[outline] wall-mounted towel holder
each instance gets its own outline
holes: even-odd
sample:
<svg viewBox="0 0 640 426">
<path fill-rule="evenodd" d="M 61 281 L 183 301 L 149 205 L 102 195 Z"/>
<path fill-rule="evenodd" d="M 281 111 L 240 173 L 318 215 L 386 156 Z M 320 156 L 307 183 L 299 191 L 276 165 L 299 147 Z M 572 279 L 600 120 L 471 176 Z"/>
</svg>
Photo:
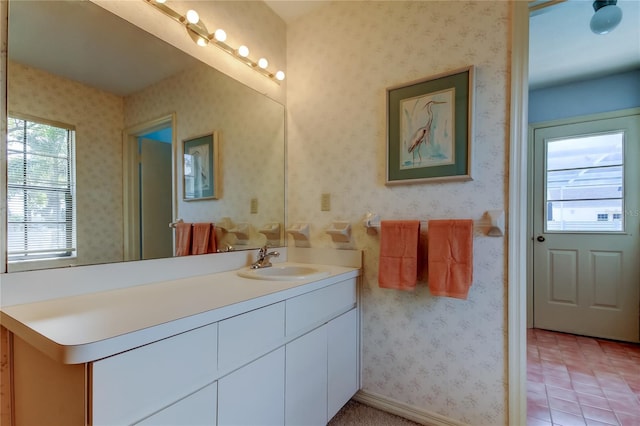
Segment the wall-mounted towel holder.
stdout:
<svg viewBox="0 0 640 426">
<path fill-rule="evenodd" d="M 268 223 L 264 225 L 260 228 L 258 232 L 266 236 L 267 240 L 267 244 L 273 246 L 280 246 L 280 240 L 281 228 L 280 223 L 276 222 L 272 223 Z"/>
<path fill-rule="evenodd" d="M 308 223 L 297 223 L 288 228 L 286 232 L 294 238 L 294 242 L 296 247 L 310 247 L 309 234 L 309 228 L 310 228 Z"/>
<path fill-rule="evenodd" d="M 351 240 L 351 225 L 349 222 L 339 221 L 334 221 L 331 225 L 325 232 L 330 235 L 334 243 L 349 243 Z"/>
<path fill-rule="evenodd" d="M 171 222 L 168 224 L 169 228 L 176 228 L 176 225 L 180 223 L 184 223 L 184 220 L 180 218 L 181 219 L 176 220 L 175 222 Z"/>
<path fill-rule="evenodd" d="M 217 230 L 221 230 L 224 233 L 228 233 L 230 229 L 234 228 L 234 226 L 230 218 L 228 217 L 222 217 L 221 219 L 217 221 L 214 225 Z"/>
<path fill-rule="evenodd" d="M 225 233 L 228 232 L 228 228 L 230 228 L 231 223 L 229 218 L 223 218 L 220 222 L 216 222 L 214 225 L 216 229 L 217 230 L 221 230 L 225 232 Z M 176 225 L 180 223 L 184 223 L 184 220 L 180 218 L 174 222 L 169 223 L 169 228 L 176 228 Z"/>
<path fill-rule="evenodd" d="M 250 224 L 245 222 L 237 223 L 234 228 L 228 230 L 227 232 L 236 235 L 236 244 L 243 245 L 248 244 L 250 237 Z"/>
<path fill-rule="evenodd" d="M 499 237 L 504 235 L 504 217 L 505 215 L 504 210 L 490 210 L 485 212 L 481 220 L 474 220 L 474 229 L 478 230 L 484 233 L 488 236 Z M 380 228 L 381 220 L 380 216 L 372 212 L 368 212 L 363 219 L 363 224 L 365 228 L 374 230 L 379 232 Z M 428 221 L 421 221 L 421 226 L 427 227 Z"/>
</svg>

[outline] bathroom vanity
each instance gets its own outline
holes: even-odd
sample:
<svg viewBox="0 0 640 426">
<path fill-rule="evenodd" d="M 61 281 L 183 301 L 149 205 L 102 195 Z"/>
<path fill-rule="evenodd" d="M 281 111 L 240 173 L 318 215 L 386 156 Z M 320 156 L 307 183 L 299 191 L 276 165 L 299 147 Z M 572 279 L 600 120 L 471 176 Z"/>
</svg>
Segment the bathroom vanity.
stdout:
<svg viewBox="0 0 640 426">
<path fill-rule="evenodd" d="M 289 277 L 264 280 L 243 277 L 233 270 L 3 307 L 2 323 L 11 333 L 11 348 L 13 415 L 15 425 L 45 424 L 50 425 L 246 425 L 325 424 L 358 391 L 360 384 L 358 292 L 359 266 L 324 265 L 312 265 L 323 273 L 320 278 Z"/>
</svg>

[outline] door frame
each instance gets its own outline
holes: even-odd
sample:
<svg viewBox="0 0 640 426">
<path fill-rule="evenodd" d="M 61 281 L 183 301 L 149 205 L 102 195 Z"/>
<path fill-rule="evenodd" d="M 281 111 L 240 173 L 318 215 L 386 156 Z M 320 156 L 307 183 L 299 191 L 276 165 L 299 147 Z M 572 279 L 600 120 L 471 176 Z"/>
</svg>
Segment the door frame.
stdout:
<svg viewBox="0 0 640 426">
<path fill-rule="evenodd" d="M 529 125 L 527 145 L 528 165 L 528 183 L 527 187 L 528 201 L 529 205 L 533 207 L 534 175 L 534 145 L 533 140 L 536 130 L 543 128 L 575 124 L 592 121 L 619 118 L 635 115 L 640 115 L 640 107 L 614 111 L 591 114 L 580 116 L 534 123 Z M 527 305 L 527 328 L 532 328 L 534 323 L 533 302 L 534 288 L 533 277 L 534 242 L 532 237 L 534 234 L 533 213 L 533 209 L 528 209 L 527 214 L 527 232 L 530 237 L 527 242 L 528 248 L 527 263 L 527 289 L 526 293 Z"/>
<path fill-rule="evenodd" d="M 528 159 L 527 145 L 528 133 L 528 66 L 529 44 L 529 2 L 515 0 L 511 5 L 511 75 L 508 173 L 509 181 L 508 187 L 507 280 L 508 304 L 507 311 L 508 344 L 508 424 L 526 424 L 526 372 L 527 278 L 527 230 L 528 195 L 527 191 Z"/>
<path fill-rule="evenodd" d="M 176 126 L 176 114 L 172 113 L 128 128 L 123 131 L 123 143 L 122 147 L 123 155 L 123 238 L 124 261 L 140 260 L 140 243 L 139 204 L 140 198 L 138 172 L 138 137 L 164 127 L 171 126 L 172 132 L 172 217 L 177 217 L 177 157 Z"/>
</svg>

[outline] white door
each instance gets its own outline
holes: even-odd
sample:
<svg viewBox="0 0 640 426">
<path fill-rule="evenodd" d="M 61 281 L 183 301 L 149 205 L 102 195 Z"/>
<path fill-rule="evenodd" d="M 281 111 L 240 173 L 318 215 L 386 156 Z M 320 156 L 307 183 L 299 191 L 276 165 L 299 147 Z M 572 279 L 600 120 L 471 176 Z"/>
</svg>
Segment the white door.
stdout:
<svg viewBox="0 0 640 426">
<path fill-rule="evenodd" d="M 539 128 L 534 129 L 533 255 L 534 327 L 590 336 L 637 342 L 639 338 L 640 241 L 639 237 L 640 145 L 640 114 L 631 116 L 594 120 L 571 124 Z"/>
<path fill-rule="evenodd" d="M 140 192 L 141 204 L 140 208 L 141 220 L 140 228 L 141 236 L 141 259 L 167 258 L 173 256 L 173 233 L 168 224 L 172 222 L 172 144 L 141 138 L 140 145 Z"/>
</svg>

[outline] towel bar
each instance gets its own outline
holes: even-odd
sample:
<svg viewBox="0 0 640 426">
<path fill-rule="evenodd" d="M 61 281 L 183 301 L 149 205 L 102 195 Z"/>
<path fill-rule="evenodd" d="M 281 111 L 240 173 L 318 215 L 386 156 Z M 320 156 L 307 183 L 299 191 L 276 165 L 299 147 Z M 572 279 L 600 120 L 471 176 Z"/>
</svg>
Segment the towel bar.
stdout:
<svg viewBox="0 0 640 426">
<path fill-rule="evenodd" d="M 484 232 L 486 231 L 486 236 L 499 237 L 504 235 L 504 210 L 490 210 L 485 212 L 482 219 L 478 220 L 474 220 L 474 229 Z M 379 232 L 381 220 L 379 215 L 368 211 L 363 220 L 363 225 L 368 229 L 372 229 Z M 428 228 L 428 220 L 421 220 L 421 227 Z"/>
</svg>

